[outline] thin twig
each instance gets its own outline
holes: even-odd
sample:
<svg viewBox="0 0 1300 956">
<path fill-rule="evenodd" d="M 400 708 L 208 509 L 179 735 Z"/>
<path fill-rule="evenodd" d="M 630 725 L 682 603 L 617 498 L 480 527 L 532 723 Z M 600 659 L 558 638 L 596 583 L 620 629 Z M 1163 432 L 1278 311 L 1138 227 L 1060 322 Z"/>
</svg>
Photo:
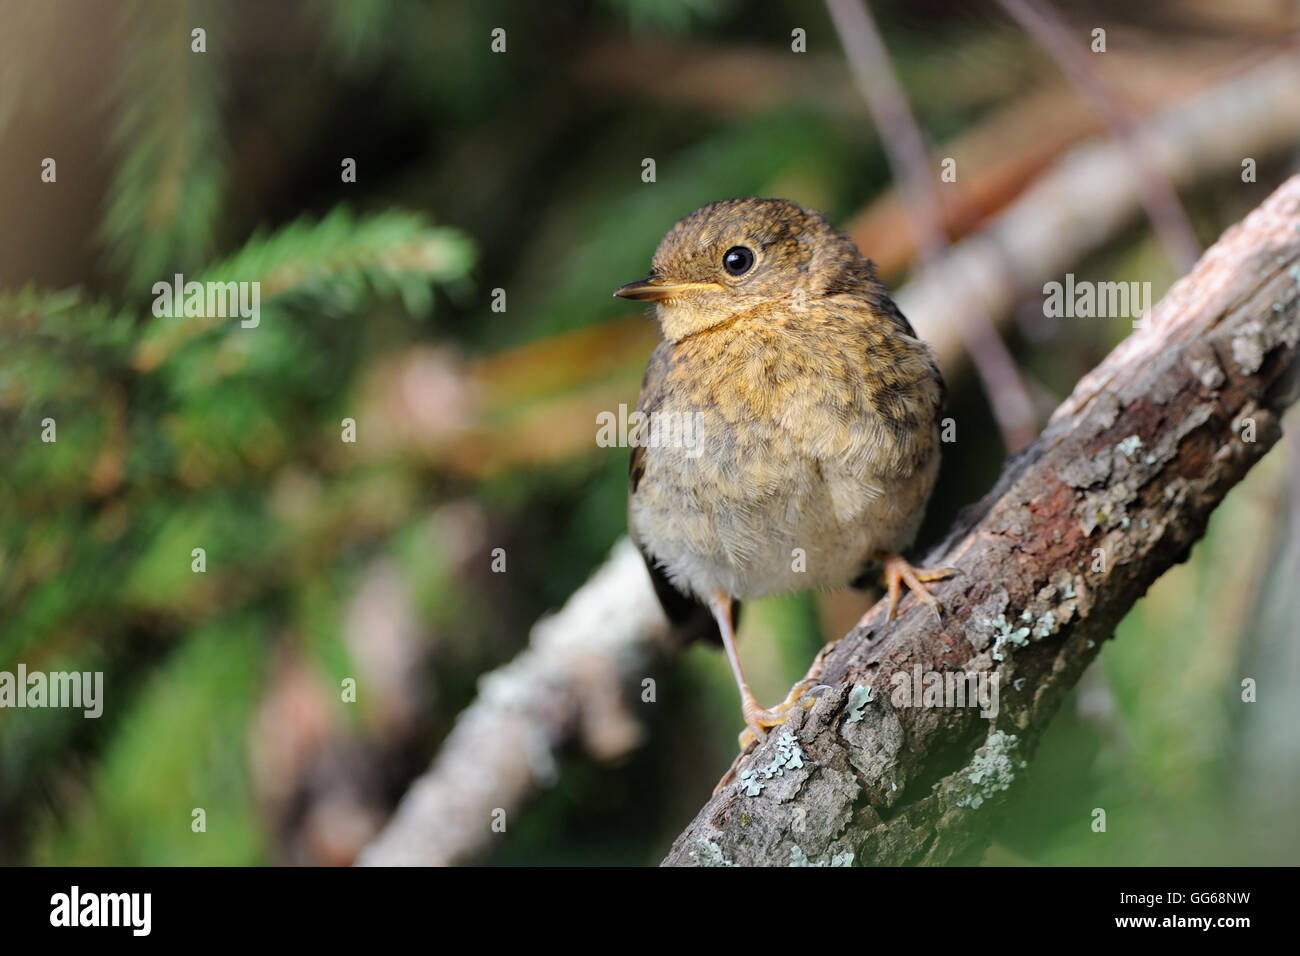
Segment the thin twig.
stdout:
<svg viewBox="0 0 1300 956">
<path fill-rule="evenodd" d="M 1055 59 L 1071 83 L 1128 153 L 1137 175 L 1142 203 L 1170 262 L 1179 273 L 1187 271 L 1200 255 L 1201 245 L 1174 188 L 1147 155 L 1140 138 L 1137 120 L 1126 103 L 1104 79 L 1072 37 L 1068 26 L 1051 6 L 1038 0 L 998 0 L 1003 9 Z"/>
<path fill-rule="evenodd" d="M 921 130 L 895 77 L 889 58 L 866 4 L 850 0 L 827 0 L 828 9 L 858 84 L 878 128 L 891 169 L 905 201 L 922 259 L 929 266 L 946 256 L 950 245 L 942 227 L 942 212 Z M 962 294 L 958 301 L 963 319 L 959 327 L 1009 451 L 1017 451 L 1032 440 L 1038 429 L 1033 402 L 1008 349 L 1001 340 L 987 312 L 972 296 Z"/>
</svg>

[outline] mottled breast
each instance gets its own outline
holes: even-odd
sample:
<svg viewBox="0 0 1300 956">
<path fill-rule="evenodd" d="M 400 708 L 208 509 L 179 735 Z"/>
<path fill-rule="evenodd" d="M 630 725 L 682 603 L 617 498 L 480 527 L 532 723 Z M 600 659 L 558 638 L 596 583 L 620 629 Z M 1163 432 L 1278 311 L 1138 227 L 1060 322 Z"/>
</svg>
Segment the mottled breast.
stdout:
<svg viewBox="0 0 1300 956">
<path fill-rule="evenodd" d="M 628 518 L 633 537 L 681 590 L 705 598 L 714 591 L 739 598 L 847 584 L 878 549 L 898 550 L 912 541 L 937 471 L 937 425 L 944 387 L 928 347 L 911 335 L 905 320 L 861 322 L 859 299 L 832 297 L 800 313 L 743 316 L 706 333 L 659 345 L 648 367 L 639 408 L 650 424 L 638 437 L 647 444 L 633 450 Z"/>
</svg>

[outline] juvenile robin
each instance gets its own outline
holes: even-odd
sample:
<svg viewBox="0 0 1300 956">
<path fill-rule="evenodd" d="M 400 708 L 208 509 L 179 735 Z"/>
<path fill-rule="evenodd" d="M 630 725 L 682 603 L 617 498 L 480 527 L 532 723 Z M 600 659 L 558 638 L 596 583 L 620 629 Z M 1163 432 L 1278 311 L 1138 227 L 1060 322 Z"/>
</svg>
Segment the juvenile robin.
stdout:
<svg viewBox="0 0 1300 956">
<path fill-rule="evenodd" d="M 717 629 L 740 693 L 745 724 L 755 739 L 787 720 L 791 709 L 814 682 L 807 677 L 774 709 L 760 707 L 746 681 L 734 639 L 740 601 L 787 592 L 840 587 L 860 580 L 875 561 L 882 564 L 891 621 L 904 584 L 938 616 L 939 603 L 926 587 L 953 569 L 915 569 L 898 553 L 912 543 L 939 470 L 939 420 L 946 389 L 931 350 L 915 333 L 852 240 L 830 226 L 822 215 L 785 200 L 750 198 L 709 203 L 676 224 L 660 242 L 649 277 L 621 286 L 614 295 L 655 304 L 663 340 L 650 357 L 637 408 L 650 424 L 631 452 L 629 534 L 643 555 L 666 613 L 675 624 L 698 635 Z M 677 427 L 654 429 L 656 417 Z"/>
</svg>

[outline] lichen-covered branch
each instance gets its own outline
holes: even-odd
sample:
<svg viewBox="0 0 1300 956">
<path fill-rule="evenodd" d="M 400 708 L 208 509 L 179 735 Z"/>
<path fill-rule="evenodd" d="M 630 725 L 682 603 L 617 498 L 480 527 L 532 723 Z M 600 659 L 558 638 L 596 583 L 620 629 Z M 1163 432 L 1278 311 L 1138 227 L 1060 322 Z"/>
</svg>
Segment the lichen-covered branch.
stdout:
<svg viewBox="0 0 1300 956">
<path fill-rule="evenodd" d="M 1054 712 L 1127 610 L 1163 572 L 1186 557 L 1218 503 L 1279 438 L 1281 414 L 1297 395 L 1297 346 L 1300 342 L 1300 180 L 1297 175 L 1222 237 L 1152 310 L 1148 320 L 1081 381 L 1034 444 L 1008 462 L 996 487 L 924 559 L 925 566 L 954 565 L 960 572 L 934 589 L 945 610 L 941 623 L 909 597 L 889 628 L 879 604 L 866 626 L 849 633 L 821 660 L 820 679 L 831 688 L 745 758 L 734 780 L 713 797 L 678 838 L 665 865 L 838 865 L 929 864 L 976 861 L 985 846 L 997 811 Z M 996 706 L 951 706 L 956 690 L 997 689 Z"/>
</svg>

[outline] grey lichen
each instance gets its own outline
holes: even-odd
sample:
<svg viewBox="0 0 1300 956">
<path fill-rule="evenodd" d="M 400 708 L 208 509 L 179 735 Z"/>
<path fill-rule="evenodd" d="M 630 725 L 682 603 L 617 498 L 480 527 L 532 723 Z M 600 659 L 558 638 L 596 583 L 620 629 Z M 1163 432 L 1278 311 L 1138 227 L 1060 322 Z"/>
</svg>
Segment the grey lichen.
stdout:
<svg viewBox="0 0 1300 956">
<path fill-rule="evenodd" d="M 690 851 L 691 856 L 697 866 L 706 867 L 738 867 L 739 864 L 726 860 L 720 847 L 716 842 L 701 837 L 696 840 L 694 846 Z"/>
<path fill-rule="evenodd" d="M 1054 611 L 1048 610 L 1039 620 L 1037 626 L 1034 628 L 1033 635 L 1035 639 L 1041 640 L 1049 636 L 1057 631 L 1059 627 Z"/>
<path fill-rule="evenodd" d="M 1135 453 L 1143 447 L 1143 441 L 1140 436 L 1133 434 L 1120 441 L 1116 446 L 1118 451 L 1128 458 L 1132 458 Z"/>
<path fill-rule="evenodd" d="M 1242 323 L 1231 343 L 1233 358 L 1242 372 L 1251 376 L 1257 372 L 1263 362 L 1267 342 L 1264 324 L 1257 320 L 1250 320 Z"/>
<path fill-rule="evenodd" d="M 968 792 L 957 801 L 958 806 L 977 809 L 988 799 L 1009 788 L 1015 777 L 1017 771 L 1028 765 L 1017 754 L 1019 743 L 1018 737 L 999 730 L 991 734 L 986 741 L 983 754 L 976 754 L 965 772 L 971 786 Z"/>
<path fill-rule="evenodd" d="M 1216 390 L 1225 383 L 1226 377 L 1218 362 L 1210 357 L 1202 356 L 1188 360 L 1188 365 L 1192 372 L 1205 388 L 1211 390 Z"/>
<path fill-rule="evenodd" d="M 1032 610 L 1026 609 L 1021 613 L 1021 620 L 1030 631 L 1030 638 L 1035 641 L 1043 640 L 1056 632 L 1060 627 L 1054 610 L 1049 609 L 1036 619 Z"/>
<path fill-rule="evenodd" d="M 1039 619 L 1039 625 L 1035 630 L 1034 637 L 1039 640 L 1058 632 L 1076 616 L 1079 596 L 1073 576 L 1067 573 L 1061 576 L 1051 590 L 1044 589 L 1039 595 L 1039 600 L 1044 604 L 1050 605 L 1049 609 Z"/>
<path fill-rule="evenodd" d="M 761 793 L 765 785 L 759 778 L 759 770 L 751 768 L 744 771 L 739 775 L 737 784 L 746 796 L 756 796 Z"/>
<path fill-rule="evenodd" d="M 787 866 L 792 867 L 851 867 L 854 859 L 854 851 L 847 851 L 834 855 L 829 862 L 825 861 L 811 861 L 801 847 L 796 845 L 791 848 L 791 861 Z"/>
<path fill-rule="evenodd" d="M 771 762 L 765 767 L 747 769 L 739 775 L 737 785 L 746 796 L 758 796 L 766 785 L 764 781 L 784 775 L 785 769 L 797 769 L 803 767 L 803 753 L 792 733 L 786 731 L 776 742 L 776 753 Z"/>
<path fill-rule="evenodd" d="M 981 623 L 985 626 L 992 629 L 994 641 L 991 655 L 994 660 L 1001 661 L 1005 660 L 1004 649 L 1010 646 L 1019 647 L 1024 646 L 1028 643 L 1030 632 L 1028 627 L 1013 627 L 1007 620 L 1005 614 L 1001 614 L 994 620 L 984 619 Z"/>
<path fill-rule="evenodd" d="M 873 701 L 873 689 L 869 686 L 857 685 L 854 690 L 849 706 L 848 722 L 853 723 L 859 722 L 864 718 L 866 705 Z"/>
<path fill-rule="evenodd" d="M 978 653 L 986 652 L 992 645 L 998 628 L 993 627 L 993 622 L 1003 618 L 1009 609 L 1010 597 L 1005 587 L 999 587 L 972 609 L 969 616 L 963 623 L 963 629 L 973 649 Z"/>
</svg>

